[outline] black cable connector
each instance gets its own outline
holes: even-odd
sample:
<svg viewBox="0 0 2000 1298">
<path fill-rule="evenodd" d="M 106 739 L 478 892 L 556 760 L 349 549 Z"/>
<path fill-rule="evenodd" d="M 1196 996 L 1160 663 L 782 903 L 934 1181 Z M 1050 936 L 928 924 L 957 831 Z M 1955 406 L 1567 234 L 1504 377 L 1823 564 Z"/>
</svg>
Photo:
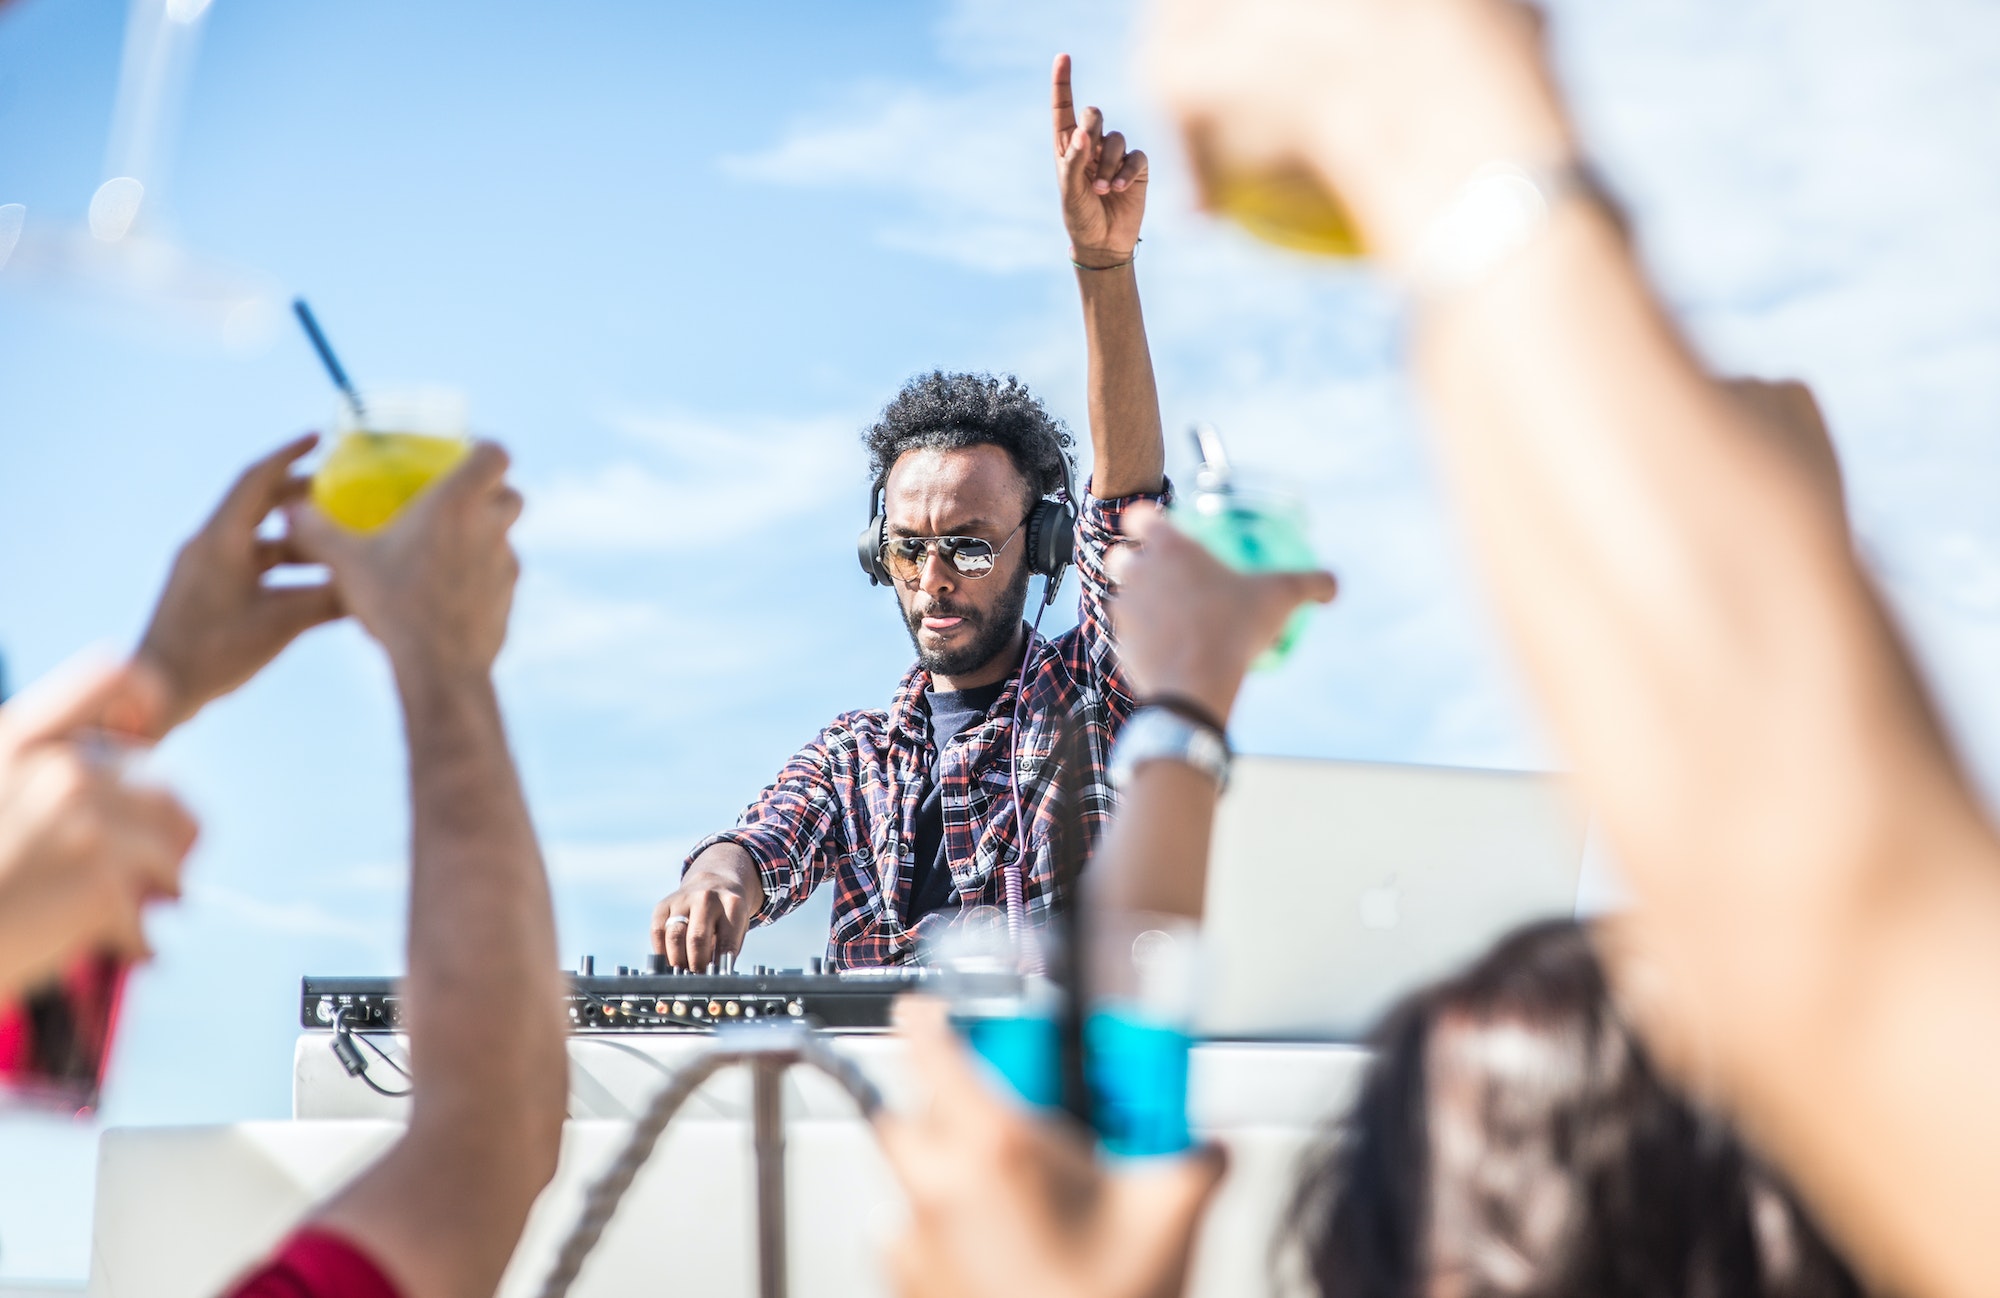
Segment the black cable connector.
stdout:
<svg viewBox="0 0 2000 1298">
<path fill-rule="evenodd" d="M 405 1098 L 413 1093 L 414 1086 L 398 1090 L 384 1087 L 369 1075 L 369 1064 L 356 1041 L 357 1035 L 345 1020 L 349 1009 L 343 1007 L 336 1011 L 333 1024 L 334 1036 L 331 1044 L 333 1052 L 349 1076 L 358 1078 L 374 1092 L 387 1098 Z M 408 1078 L 408 1073 L 375 1044 L 364 1037 L 360 1039 L 400 1073 Z"/>
</svg>

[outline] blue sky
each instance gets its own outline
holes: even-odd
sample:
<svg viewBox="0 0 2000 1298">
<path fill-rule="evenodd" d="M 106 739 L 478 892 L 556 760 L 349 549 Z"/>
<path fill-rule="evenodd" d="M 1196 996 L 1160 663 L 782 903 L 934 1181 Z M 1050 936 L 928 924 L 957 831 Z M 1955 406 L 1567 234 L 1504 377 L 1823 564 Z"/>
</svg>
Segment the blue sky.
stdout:
<svg viewBox="0 0 2000 1298">
<path fill-rule="evenodd" d="M 1059 48 L 1077 55 L 1078 87 L 1157 162 L 1141 270 L 1175 465 L 1188 422 L 1216 420 L 1244 460 L 1301 486 L 1344 592 L 1283 672 L 1252 682 L 1239 727 L 1245 748 L 1306 754 L 1510 766 L 1546 763 L 1433 488 L 1414 401 L 1402 382 L 1397 304 L 1363 276 L 1270 253 L 1190 212 L 1185 169 L 1128 67 L 1127 10 L 1026 0 L 854 5 L 259 5 L 220 0 L 208 11 L 153 231 L 313 303 L 361 382 L 450 382 L 470 393 L 475 425 L 509 444 L 530 504 L 518 537 L 526 566 L 501 688 L 556 885 L 565 952 L 629 960 L 684 844 L 728 820 L 795 746 L 837 710 L 883 702 L 909 654 L 885 593 L 868 589 L 850 557 L 867 486 L 855 432 L 909 374 L 934 366 L 1016 371 L 1082 430 L 1082 341 L 1046 151 L 1046 65 Z M 1822 395 L 1847 467 L 1858 531 L 1989 790 L 2000 789 L 2000 325 L 2000 174 L 1990 166 L 2000 114 L 2000 12 L 1977 1 L 1637 0 L 1556 6 L 1559 51 L 1595 151 L 1635 212 L 1646 255 L 1698 342 L 1722 369 L 1808 378 Z M 160 958 L 137 979 L 106 1123 L 206 1122 L 287 1114 L 298 975 L 398 968 L 405 823 L 396 717 L 380 657 L 349 628 L 320 631 L 169 743 L 157 762 L 205 819 L 185 904 L 153 925 Z M 243 462 L 332 410 L 310 352 L 283 327 L 222 339 L 27 274 L 0 266 L 0 643 L 18 681 L 88 644 L 132 641 L 171 553 Z M 117 0 L 18 0 L 0 9 L 0 204 L 24 203 L 30 243 L 80 225 L 102 173 L 126 14 Z M 0 1166 L 49 1169 L 35 1186 L 0 1175 L 0 1276 L 84 1274 L 94 1129 L 0 1119 Z M 819 942 L 805 922 L 751 957 L 796 960 Z"/>
</svg>

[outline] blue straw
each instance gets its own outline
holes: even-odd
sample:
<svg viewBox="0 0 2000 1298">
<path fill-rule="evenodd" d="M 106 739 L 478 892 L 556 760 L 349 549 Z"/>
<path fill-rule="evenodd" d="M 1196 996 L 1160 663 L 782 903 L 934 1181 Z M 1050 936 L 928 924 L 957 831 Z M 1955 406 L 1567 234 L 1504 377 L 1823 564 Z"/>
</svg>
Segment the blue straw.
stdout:
<svg viewBox="0 0 2000 1298">
<path fill-rule="evenodd" d="M 333 382 L 349 404 L 358 424 L 365 424 L 366 416 L 362 401 L 330 346 L 306 301 L 298 296 L 293 303 L 294 311 Z"/>
</svg>

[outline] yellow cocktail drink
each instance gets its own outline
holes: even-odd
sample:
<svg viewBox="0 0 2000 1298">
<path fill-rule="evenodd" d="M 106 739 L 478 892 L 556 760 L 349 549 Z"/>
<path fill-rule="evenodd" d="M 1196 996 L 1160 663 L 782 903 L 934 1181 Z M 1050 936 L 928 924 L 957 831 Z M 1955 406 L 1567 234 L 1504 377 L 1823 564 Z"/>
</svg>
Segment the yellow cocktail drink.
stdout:
<svg viewBox="0 0 2000 1298">
<path fill-rule="evenodd" d="M 1325 257 L 1358 258 L 1367 253 L 1356 224 L 1339 195 L 1331 192 L 1321 179 L 1295 162 L 1248 159 L 1233 155 L 1224 142 L 1204 131 L 1188 139 L 1190 156 L 1205 205 L 1264 241 L 1292 250 Z"/>
<path fill-rule="evenodd" d="M 1266 174 L 1226 173 L 1211 179 L 1208 197 L 1213 209 L 1264 241 L 1296 251 L 1320 256 L 1352 258 L 1364 255 L 1363 241 L 1350 218 L 1333 195 L 1313 177 L 1300 172 L 1278 172 Z"/>
<path fill-rule="evenodd" d="M 348 400 L 334 416 L 336 438 L 313 476 L 311 494 L 316 507 L 334 521 L 352 530 L 366 532 L 381 528 L 433 482 L 451 472 L 470 451 L 465 394 L 447 386 L 416 386 L 375 390 Z"/>
</svg>

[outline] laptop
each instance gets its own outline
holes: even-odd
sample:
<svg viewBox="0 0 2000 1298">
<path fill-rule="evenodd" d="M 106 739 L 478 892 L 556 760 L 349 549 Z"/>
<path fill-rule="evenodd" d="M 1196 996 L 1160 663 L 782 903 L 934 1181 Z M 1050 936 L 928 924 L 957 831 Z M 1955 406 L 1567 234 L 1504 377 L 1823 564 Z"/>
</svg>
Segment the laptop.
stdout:
<svg viewBox="0 0 2000 1298">
<path fill-rule="evenodd" d="M 1585 819 L 1570 805 L 1561 777 L 1537 773 L 1238 756 L 1214 826 L 1203 930 L 1206 985 L 1196 1027 L 1207 1038 L 1357 1041 L 1365 1037 L 1381 1013 L 1409 990 L 1458 968 L 1524 921 L 1574 914 L 1585 845 Z"/>
</svg>

